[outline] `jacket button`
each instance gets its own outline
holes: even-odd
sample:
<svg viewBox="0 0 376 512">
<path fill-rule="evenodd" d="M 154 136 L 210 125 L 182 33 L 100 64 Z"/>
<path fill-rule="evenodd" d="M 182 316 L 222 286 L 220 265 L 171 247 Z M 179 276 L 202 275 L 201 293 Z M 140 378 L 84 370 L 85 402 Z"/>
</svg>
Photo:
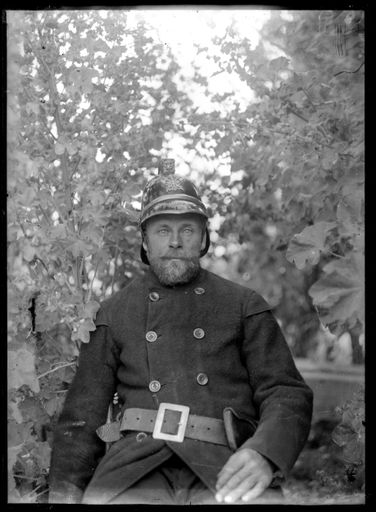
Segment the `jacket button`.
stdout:
<svg viewBox="0 0 376 512">
<path fill-rule="evenodd" d="M 154 302 L 158 301 L 160 297 L 158 293 L 156 292 L 151 292 L 149 295 L 149 299 L 153 302 Z"/>
<path fill-rule="evenodd" d="M 208 380 L 208 376 L 204 373 L 199 373 L 196 378 L 196 379 L 198 383 L 199 384 L 203 386 L 207 384 L 209 379 Z"/>
<path fill-rule="evenodd" d="M 149 383 L 149 390 L 152 392 L 157 392 L 161 389 L 161 385 L 159 381 L 155 380 L 154 380 Z"/>
<path fill-rule="evenodd" d="M 194 289 L 194 293 L 198 295 L 201 295 L 205 293 L 205 289 L 201 287 L 197 287 Z"/>
<path fill-rule="evenodd" d="M 146 340 L 151 343 L 157 340 L 157 333 L 154 331 L 148 331 L 146 334 Z"/>
<path fill-rule="evenodd" d="M 205 332 L 204 330 L 200 328 L 196 328 L 193 332 L 194 337 L 197 339 L 201 339 L 205 336 Z"/>
<path fill-rule="evenodd" d="M 137 433 L 136 437 L 136 441 L 139 442 L 140 442 L 147 437 L 147 433 L 143 432 L 138 432 L 140 433 Z"/>
</svg>

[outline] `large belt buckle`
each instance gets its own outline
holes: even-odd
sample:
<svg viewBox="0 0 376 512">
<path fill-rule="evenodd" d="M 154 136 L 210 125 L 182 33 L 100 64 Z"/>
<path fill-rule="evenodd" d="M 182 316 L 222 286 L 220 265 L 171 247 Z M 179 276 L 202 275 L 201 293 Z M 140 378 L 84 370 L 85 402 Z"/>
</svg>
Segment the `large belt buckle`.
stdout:
<svg viewBox="0 0 376 512">
<path fill-rule="evenodd" d="M 177 442 L 183 442 L 187 425 L 189 415 L 190 407 L 176 404 L 166 403 L 160 403 L 155 422 L 154 431 L 153 429 L 152 437 L 156 439 L 162 439 Z M 162 427 L 166 410 L 170 410 L 177 411 L 181 412 L 180 420 L 178 424 L 178 432 L 175 434 L 170 434 L 161 432 Z"/>
</svg>

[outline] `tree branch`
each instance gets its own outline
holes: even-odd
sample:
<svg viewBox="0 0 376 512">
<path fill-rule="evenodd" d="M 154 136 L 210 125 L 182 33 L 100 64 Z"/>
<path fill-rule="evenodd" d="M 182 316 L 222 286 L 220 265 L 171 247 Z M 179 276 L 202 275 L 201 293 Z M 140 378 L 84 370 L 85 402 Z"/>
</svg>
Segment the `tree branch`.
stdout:
<svg viewBox="0 0 376 512">
<path fill-rule="evenodd" d="M 91 299 L 93 288 L 93 284 L 96 277 L 99 265 L 100 260 L 98 258 L 98 261 L 97 261 L 93 277 L 91 281 L 89 290 L 88 295 L 87 301 L 88 303 Z"/>
<path fill-rule="evenodd" d="M 38 204 L 38 206 L 42 213 L 44 218 L 46 219 L 48 225 L 51 226 L 52 222 L 51 224 L 51 219 L 49 218 L 44 210 L 40 204 Z"/>
<path fill-rule="evenodd" d="M 54 116 L 56 124 L 58 136 L 61 136 L 64 130 L 59 109 L 59 94 L 56 86 L 54 74 L 45 61 L 42 55 L 34 46 L 29 39 L 29 43 L 37 59 L 43 66 L 48 76 L 48 80 L 50 95 L 50 101 L 55 107 Z M 73 205 L 71 195 L 71 185 L 67 153 L 66 148 L 64 152 L 61 156 L 61 159 L 63 171 L 63 175 L 65 198 L 67 209 L 67 220 L 70 225 L 73 232 L 76 232 L 75 228 L 74 219 L 70 217 L 73 210 Z M 40 29 L 38 31 L 41 44 L 43 39 Z"/>
<path fill-rule="evenodd" d="M 357 69 L 353 70 L 343 70 L 338 72 L 333 75 L 334 77 L 338 76 L 343 73 L 348 73 L 352 74 L 358 72 L 364 64 L 364 60 Z"/>
<path fill-rule="evenodd" d="M 40 379 L 48 375 L 49 374 L 61 369 L 65 367 L 73 366 L 77 363 L 74 362 L 70 362 L 72 363 L 66 363 L 49 370 L 46 372 L 36 377 L 39 379 Z"/>
<path fill-rule="evenodd" d="M 117 260 L 119 252 L 120 249 L 118 244 L 117 243 L 116 250 L 114 260 L 114 273 L 112 277 L 111 288 L 111 294 L 113 294 L 114 288 L 115 277 L 117 264 Z"/>
</svg>

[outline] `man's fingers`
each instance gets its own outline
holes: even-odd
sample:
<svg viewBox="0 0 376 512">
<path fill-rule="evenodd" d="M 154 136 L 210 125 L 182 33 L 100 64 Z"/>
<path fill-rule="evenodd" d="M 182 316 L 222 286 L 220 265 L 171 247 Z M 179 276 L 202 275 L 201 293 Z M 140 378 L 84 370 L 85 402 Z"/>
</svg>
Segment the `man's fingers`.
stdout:
<svg viewBox="0 0 376 512">
<path fill-rule="evenodd" d="M 218 495 L 224 497 L 228 493 L 239 486 L 246 478 L 248 481 L 252 478 L 252 474 L 249 472 L 249 468 L 245 466 L 233 474 L 222 484 L 220 480 L 216 486 Z"/>
<path fill-rule="evenodd" d="M 242 501 L 246 502 L 254 500 L 262 494 L 266 488 L 266 484 L 262 481 L 260 481 L 249 491 L 242 495 Z"/>
<path fill-rule="evenodd" d="M 257 483 L 257 478 L 250 475 L 244 471 L 240 474 L 238 474 L 231 478 L 225 486 L 216 493 L 216 499 L 221 502 L 224 501 L 227 503 L 232 503 L 240 499 L 245 493 L 249 492 L 252 487 Z"/>
<path fill-rule="evenodd" d="M 241 458 L 237 457 L 231 458 L 227 462 L 220 472 L 219 472 L 217 480 L 216 487 L 218 489 L 224 486 L 228 480 L 232 477 L 232 475 L 240 470 L 244 466 L 244 462 Z"/>
</svg>

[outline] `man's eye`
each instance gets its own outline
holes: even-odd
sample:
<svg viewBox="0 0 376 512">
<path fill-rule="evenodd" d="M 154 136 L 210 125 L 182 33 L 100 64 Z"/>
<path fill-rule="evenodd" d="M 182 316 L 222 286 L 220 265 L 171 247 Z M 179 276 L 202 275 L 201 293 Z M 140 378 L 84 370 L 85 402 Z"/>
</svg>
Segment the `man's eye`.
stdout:
<svg viewBox="0 0 376 512">
<path fill-rule="evenodd" d="M 193 230 L 192 228 L 185 228 L 184 231 L 184 233 L 189 234 L 190 234 L 194 231 Z"/>
<path fill-rule="evenodd" d="M 164 228 L 163 228 L 159 230 L 159 234 L 164 235 L 166 235 L 168 232 L 168 230 Z"/>
</svg>

